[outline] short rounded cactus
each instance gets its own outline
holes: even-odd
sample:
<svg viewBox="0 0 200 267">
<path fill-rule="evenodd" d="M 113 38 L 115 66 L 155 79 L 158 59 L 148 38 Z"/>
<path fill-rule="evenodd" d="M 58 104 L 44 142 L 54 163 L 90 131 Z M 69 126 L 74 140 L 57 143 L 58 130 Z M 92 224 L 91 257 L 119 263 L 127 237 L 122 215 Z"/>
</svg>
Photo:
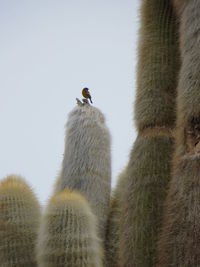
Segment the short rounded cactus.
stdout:
<svg viewBox="0 0 200 267">
<path fill-rule="evenodd" d="M 38 267 L 45 267 L 102 267 L 102 258 L 103 254 L 102 250 L 101 243 L 97 236 L 97 222 L 86 199 L 80 194 L 76 192 L 72 192 L 68 189 L 54 195 L 49 202 L 43 217 L 39 233 L 37 249 Z"/>
<path fill-rule="evenodd" d="M 6 178 L 0 182 L 0 265 L 3 267 L 25 267 L 23 266 L 35 267 L 37 266 L 36 261 L 35 249 L 37 233 L 38 232 L 40 215 L 40 209 L 39 204 L 33 192 L 22 178 L 18 176 L 12 175 Z"/>
</svg>

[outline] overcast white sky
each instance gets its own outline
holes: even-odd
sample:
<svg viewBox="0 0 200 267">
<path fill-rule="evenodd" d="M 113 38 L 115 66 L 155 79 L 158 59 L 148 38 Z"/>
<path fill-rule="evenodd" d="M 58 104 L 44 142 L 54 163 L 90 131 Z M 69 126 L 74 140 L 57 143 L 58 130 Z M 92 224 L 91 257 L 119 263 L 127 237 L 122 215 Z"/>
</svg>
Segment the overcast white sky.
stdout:
<svg viewBox="0 0 200 267">
<path fill-rule="evenodd" d="M 1 125 L 0 134 L 0 179 L 11 173 L 19 174 L 25 177 L 38 196 L 41 202 L 45 203 L 52 192 L 52 187 L 61 165 L 64 148 L 64 126 L 69 112 L 76 104 L 75 97 L 81 98 L 81 89 L 86 86 L 90 88 L 94 104 L 105 114 L 112 137 L 112 185 L 114 186 L 119 173 L 127 163 L 130 150 L 135 139 L 136 134 L 133 122 L 133 110 L 132 106 L 134 99 L 136 82 L 135 75 L 139 17 L 138 13 L 139 5 L 139 0 L 100 0 L 34 0 L 30 1 L 24 0 L 0 0 L 0 121 Z"/>
</svg>

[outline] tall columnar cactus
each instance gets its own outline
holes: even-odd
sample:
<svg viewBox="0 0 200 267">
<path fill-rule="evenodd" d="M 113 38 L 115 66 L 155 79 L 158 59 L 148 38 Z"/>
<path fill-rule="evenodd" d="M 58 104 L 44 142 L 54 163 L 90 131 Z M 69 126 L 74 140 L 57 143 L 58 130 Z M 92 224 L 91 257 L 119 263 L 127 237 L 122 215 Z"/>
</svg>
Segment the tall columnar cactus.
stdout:
<svg viewBox="0 0 200 267">
<path fill-rule="evenodd" d="M 57 184 L 56 192 L 67 187 L 74 189 L 82 193 L 87 199 L 91 205 L 94 213 L 98 219 L 100 237 L 104 240 L 105 228 L 109 206 L 111 182 L 111 167 L 110 144 L 110 135 L 108 129 L 105 124 L 105 119 L 101 112 L 96 108 L 88 104 L 84 104 L 73 109 L 69 115 L 66 127 L 65 149 L 61 172 L 59 180 Z"/>
<path fill-rule="evenodd" d="M 175 137 L 176 144 L 175 149 L 175 154 L 173 160 L 173 177 L 171 181 L 167 198 L 162 231 L 158 245 L 159 251 L 159 259 L 158 266 L 166 267 L 170 266 L 175 267 L 181 267 L 200 266 L 200 174 L 200 84 L 200 56 L 199 52 L 200 42 L 200 1 L 196 0 L 184 1 L 175 1 L 177 9 L 179 4 L 183 4 L 181 12 L 179 12 L 180 18 L 180 43 L 182 63 L 179 78 L 177 104 L 177 129 Z"/>
<path fill-rule="evenodd" d="M 122 197 L 124 188 L 124 184 L 126 176 L 126 168 L 120 175 L 118 179 L 117 185 L 113 192 L 111 197 L 110 208 L 108 218 L 106 235 L 105 246 L 105 250 L 106 266 L 109 267 L 118 267 L 120 263 L 120 253 L 119 249 L 120 245 L 120 222 L 121 218 L 122 202 Z"/>
<path fill-rule="evenodd" d="M 101 243 L 97 236 L 96 218 L 92 212 L 87 200 L 77 192 L 72 192 L 68 189 L 65 190 L 53 196 L 48 205 L 43 218 L 42 221 L 39 233 L 39 238 L 37 247 L 38 261 L 38 267 L 44 267 L 102 267 L 102 252 Z"/>
<path fill-rule="evenodd" d="M 35 196 L 27 184 L 18 176 L 9 176 L 0 182 L 0 267 L 26 267 L 24 266 L 32 267 L 36 267 L 36 257 L 34 252 L 38 228 L 39 228 L 40 210 L 39 204 Z"/>
<path fill-rule="evenodd" d="M 176 93 L 177 75 L 179 67 L 179 54 L 177 38 L 177 24 L 172 6 L 170 1 L 160 0 L 143 0 L 141 11 L 141 25 L 139 47 L 139 56 L 137 86 L 137 90 L 135 106 L 135 114 L 136 124 L 138 131 L 138 136 L 131 152 L 127 170 L 123 202 L 121 232 L 122 233 L 120 242 L 121 266 L 126 267 L 151 267 L 155 266 L 157 256 L 156 247 L 158 235 L 163 209 L 163 205 L 170 176 L 170 165 L 173 149 L 173 140 L 172 133 L 175 121 L 175 99 Z"/>
</svg>

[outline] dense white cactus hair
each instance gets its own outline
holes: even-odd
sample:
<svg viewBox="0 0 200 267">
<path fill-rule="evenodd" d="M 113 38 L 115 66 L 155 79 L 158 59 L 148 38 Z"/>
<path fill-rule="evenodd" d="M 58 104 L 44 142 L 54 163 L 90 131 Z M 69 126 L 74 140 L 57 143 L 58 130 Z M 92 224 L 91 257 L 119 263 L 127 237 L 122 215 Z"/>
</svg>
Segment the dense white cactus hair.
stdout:
<svg viewBox="0 0 200 267">
<path fill-rule="evenodd" d="M 111 169 L 110 134 L 105 122 L 104 116 L 100 110 L 88 104 L 84 104 L 81 106 L 79 105 L 70 112 L 66 126 L 65 148 L 61 171 L 56 187 L 56 191 L 60 191 L 67 187 L 80 191 L 88 200 L 93 208 L 93 212 L 97 215 L 100 229 L 100 236 L 104 239 L 105 227 L 109 205 L 111 185 Z"/>
</svg>

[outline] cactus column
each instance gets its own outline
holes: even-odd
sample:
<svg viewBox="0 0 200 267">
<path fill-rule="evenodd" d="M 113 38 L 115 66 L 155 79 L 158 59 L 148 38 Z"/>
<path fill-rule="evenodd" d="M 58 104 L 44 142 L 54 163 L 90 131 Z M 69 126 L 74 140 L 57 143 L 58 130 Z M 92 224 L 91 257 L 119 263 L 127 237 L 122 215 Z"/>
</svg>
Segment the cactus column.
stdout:
<svg viewBox="0 0 200 267">
<path fill-rule="evenodd" d="M 61 172 L 56 187 L 56 192 L 60 191 L 67 187 L 79 191 L 86 197 L 90 204 L 94 213 L 97 217 L 100 237 L 104 240 L 105 232 L 105 224 L 106 224 L 109 207 L 111 184 L 111 166 L 110 143 L 110 136 L 108 128 L 106 126 L 103 114 L 96 108 L 88 104 L 84 104 L 73 109 L 69 115 L 66 130 L 65 149 Z"/>
<path fill-rule="evenodd" d="M 175 122 L 175 104 L 177 77 L 179 66 L 179 56 L 177 40 L 177 26 L 174 12 L 170 1 L 164 0 L 143 0 L 141 11 L 141 24 L 139 46 L 139 54 L 136 101 L 135 106 L 135 117 L 138 134 L 134 147 L 130 154 L 130 158 L 127 169 L 122 211 L 121 227 L 120 254 L 121 267 L 151 267 L 155 266 L 157 255 L 156 248 L 158 235 L 163 209 L 163 205 L 170 176 L 170 165 L 173 149 L 173 140 L 172 133 Z"/>
<path fill-rule="evenodd" d="M 165 267 L 172 266 L 181 267 L 200 266 L 200 173 L 200 56 L 199 52 L 200 42 L 200 1 L 196 0 L 185 1 L 175 0 L 175 6 L 180 18 L 180 42 L 182 65 L 179 78 L 177 106 L 177 129 L 175 137 L 176 144 L 175 153 L 173 160 L 173 177 L 171 181 L 167 198 L 162 231 L 158 245 L 159 247 L 159 267 Z"/>
</svg>

